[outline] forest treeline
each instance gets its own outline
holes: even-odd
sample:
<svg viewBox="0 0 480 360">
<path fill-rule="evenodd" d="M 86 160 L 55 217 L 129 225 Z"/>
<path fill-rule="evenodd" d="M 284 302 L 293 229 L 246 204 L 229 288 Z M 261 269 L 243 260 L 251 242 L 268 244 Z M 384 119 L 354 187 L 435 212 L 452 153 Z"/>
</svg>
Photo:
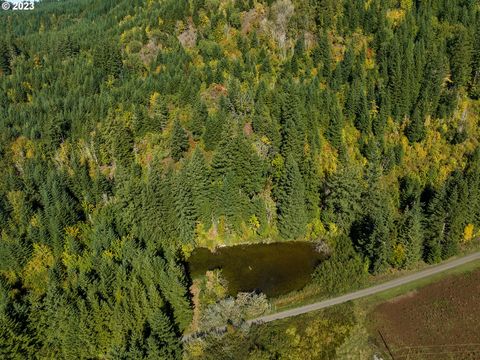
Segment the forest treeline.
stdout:
<svg viewBox="0 0 480 360">
<path fill-rule="evenodd" d="M 332 290 L 364 273 L 379 274 L 391 268 L 409 268 L 421 261 L 433 263 L 452 256 L 480 233 L 480 8 L 476 0 L 308 0 L 120 0 L 41 1 L 33 11 L 3 11 L 0 15 L 0 256 L 0 357 L 7 359 L 51 358 L 62 359 L 181 359 L 180 335 L 191 322 L 192 310 L 185 259 L 195 247 L 248 242 L 302 239 L 319 242 L 332 253 L 330 260 L 321 265 L 314 277 Z"/>
</svg>

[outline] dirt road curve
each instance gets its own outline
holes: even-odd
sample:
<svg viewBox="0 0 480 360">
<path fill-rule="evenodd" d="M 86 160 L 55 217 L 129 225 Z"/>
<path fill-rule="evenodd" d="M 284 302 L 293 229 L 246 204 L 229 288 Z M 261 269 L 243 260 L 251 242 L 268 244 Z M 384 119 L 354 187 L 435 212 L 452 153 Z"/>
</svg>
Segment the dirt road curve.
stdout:
<svg viewBox="0 0 480 360">
<path fill-rule="evenodd" d="M 269 322 L 295 316 L 339 304 L 371 295 L 403 285 L 448 270 L 475 260 L 480 260 L 480 252 L 478 252 L 473 254 L 429 268 L 425 270 L 406 276 L 378 285 L 341 296 L 307 305 L 261 317 L 247 321 L 249 324 Z"/>
</svg>

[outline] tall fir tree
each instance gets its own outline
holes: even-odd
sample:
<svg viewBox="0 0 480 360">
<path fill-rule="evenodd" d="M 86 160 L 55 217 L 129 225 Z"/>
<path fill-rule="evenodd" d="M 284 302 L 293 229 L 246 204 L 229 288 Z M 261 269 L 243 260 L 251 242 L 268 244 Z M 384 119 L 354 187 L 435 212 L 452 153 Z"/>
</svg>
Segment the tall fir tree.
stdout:
<svg viewBox="0 0 480 360">
<path fill-rule="evenodd" d="M 323 205 L 322 217 L 324 222 L 329 223 L 333 223 L 348 232 L 352 223 L 358 219 L 361 213 L 362 206 L 361 203 L 362 181 L 360 169 L 353 167 L 343 167 L 336 173 L 329 176 L 324 186 L 323 197 L 322 201 Z"/>
<path fill-rule="evenodd" d="M 202 101 L 198 101 L 194 109 L 193 117 L 192 117 L 190 129 L 195 140 L 199 140 L 203 134 L 204 128 L 207 122 L 208 116 L 208 110 L 206 104 Z"/>
<path fill-rule="evenodd" d="M 404 260 L 402 266 L 406 268 L 412 268 L 421 260 L 423 247 L 423 238 L 422 215 L 419 203 L 415 202 L 411 208 L 406 208 L 403 214 L 401 224 L 398 233 L 399 242 L 403 246 L 404 254 Z"/>
<path fill-rule="evenodd" d="M 182 155 L 187 151 L 189 147 L 188 136 L 186 132 L 177 120 L 176 120 L 173 125 L 172 133 L 171 138 L 170 144 L 171 152 L 171 157 L 176 161 L 180 160 L 184 156 Z"/>
<path fill-rule="evenodd" d="M 187 177 L 189 181 L 189 186 L 192 190 L 192 194 L 195 211 L 199 218 L 205 223 L 211 220 L 211 202 L 212 196 L 210 186 L 210 172 L 204 156 L 199 147 L 196 147 L 190 160 L 187 166 Z"/>
<path fill-rule="evenodd" d="M 286 160 L 284 173 L 278 186 L 277 199 L 278 229 L 282 237 L 286 239 L 293 239 L 301 237 L 305 230 L 306 222 L 305 189 L 304 183 L 297 164 L 292 155 L 289 155 Z"/>
<path fill-rule="evenodd" d="M 420 107 L 416 107 L 410 120 L 405 130 L 405 134 L 410 142 L 413 143 L 422 141 L 426 135 L 426 130 L 424 122 L 423 113 L 420 109 Z"/>
<path fill-rule="evenodd" d="M 176 216 L 178 220 L 177 225 L 178 232 L 180 235 L 180 239 L 183 244 L 193 244 L 195 237 L 195 229 L 198 216 L 196 209 L 194 197 L 188 176 L 188 172 L 184 169 L 175 177 L 175 184 L 174 188 L 175 192 L 175 208 Z"/>
<path fill-rule="evenodd" d="M 444 202 L 445 192 L 442 187 L 441 191 L 437 192 L 429 204 L 427 208 L 425 222 L 425 244 L 423 256 L 425 261 L 429 263 L 434 263 L 439 262 L 442 258 L 442 243 L 444 240 L 445 235 L 446 219 L 447 214 L 445 209 Z"/>
<path fill-rule="evenodd" d="M 375 274 L 383 271 L 388 267 L 392 254 L 391 230 L 392 226 L 392 220 L 390 216 L 390 210 L 388 206 L 388 201 L 385 192 L 380 186 L 380 182 L 381 168 L 376 160 L 372 159 L 366 171 L 367 187 L 364 195 L 365 205 L 362 217 L 353 224 L 351 231 L 352 238 L 357 248 L 369 262 L 370 271 Z"/>
<path fill-rule="evenodd" d="M 465 86 L 470 78 L 471 74 L 472 57 L 473 49 L 469 31 L 460 25 L 457 25 L 453 34 L 448 40 L 447 47 L 449 55 L 452 78 L 453 83 L 458 87 Z"/>
<path fill-rule="evenodd" d="M 223 134 L 226 114 L 222 112 L 223 113 L 218 113 L 208 117 L 207 120 L 205 130 L 203 136 L 203 140 L 205 145 L 205 149 L 208 151 L 215 150 L 217 146 L 220 142 Z"/>
<path fill-rule="evenodd" d="M 297 162 L 300 161 L 300 156 L 302 152 L 302 148 L 304 129 L 303 119 L 299 111 L 299 105 L 300 101 L 295 91 L 290 85 L 282 95 L 282 99 L 280 119 L 282 139 L 281 152 L 285 158 L 291 155 L 294 157 Z"/>
<path fill-rule="evenodd" d="M 467 224 L 468 214 L 469 190 L 468 192 L 467 184 L 463 178 L 463 173 L 457 172 L 451 176 L 449 183 L 447 194 L 448 198 L 448 209 L 446 219 L 445 237 L 442 246 L 442 258 L 446 259 L 458 253 L 460 242 L 463 237 L 464 229 Z"/>
</svg>

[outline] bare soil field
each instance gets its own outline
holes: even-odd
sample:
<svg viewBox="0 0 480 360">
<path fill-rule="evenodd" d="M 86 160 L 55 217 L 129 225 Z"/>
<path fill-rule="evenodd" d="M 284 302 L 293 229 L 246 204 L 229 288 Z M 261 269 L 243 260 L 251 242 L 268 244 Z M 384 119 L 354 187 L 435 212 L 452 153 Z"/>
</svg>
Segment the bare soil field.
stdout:
<svg viewBox="0 0 480 360">
<path fill-rule="evenodd" d="M 369 315 L 368 326 L 376 344 L 385 354 L 385 358 L 402 359 L 480 359 L 480 269 L 460 275 L 451 276 L 442 280 L 378 305 Z"/>
</svg>

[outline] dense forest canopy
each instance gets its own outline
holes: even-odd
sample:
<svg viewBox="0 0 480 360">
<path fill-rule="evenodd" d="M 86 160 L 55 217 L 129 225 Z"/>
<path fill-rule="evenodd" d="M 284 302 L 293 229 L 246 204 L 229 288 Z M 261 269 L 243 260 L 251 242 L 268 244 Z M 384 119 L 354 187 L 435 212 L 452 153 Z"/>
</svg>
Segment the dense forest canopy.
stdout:
<svg viewBox="0 0 480 360">
<path fill-rule="evenodd" d="M 325 284 L 334 287 L 336 276 L 346 282 L 359 272 L 381 273 L 390 268 L 408 268 L 422 260 L 431 263 L 448 258 L 480 233 L 480 4 L 474 0 L 308 0 L 88 0 L 42 1 L 31 11 L 1 11 L 0 16 L 0 248 L 0 357 L 7 359 L 49 358 L 114 359 L 173 359 L 182 357 L 181 335 L 192 319 L 192 304 L 188 288 L 190 281 L 183 262 L 195 247 L 254 242 L 302 239 L 324 243 L 333 255 L 318 271 Z"/>
</svg>

